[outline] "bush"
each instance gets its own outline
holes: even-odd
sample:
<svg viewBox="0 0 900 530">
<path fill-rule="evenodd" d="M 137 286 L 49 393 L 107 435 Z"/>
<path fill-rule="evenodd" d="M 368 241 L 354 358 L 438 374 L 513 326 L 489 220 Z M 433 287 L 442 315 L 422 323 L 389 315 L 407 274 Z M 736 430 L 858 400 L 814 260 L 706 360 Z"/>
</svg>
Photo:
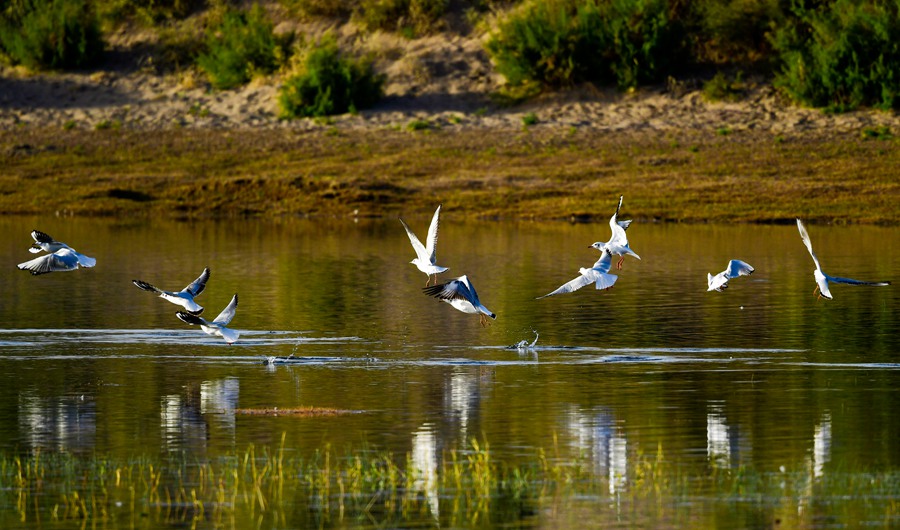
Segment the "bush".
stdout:
<svg viewBox="0 0 900 530">
<path fill-rule="evenodd" d="M 302 15 L 314 17 L 345 18 L 350 16 L 357 8 L 359 2 L 356 0 L 280 0 L 280 3 L 292 11 Z"/>
<path fill-rule="evenodd" d="M 427 33 L 435 29 L 447 8 L 447 0 L 360 0 L 355 15 L 356 20 L 370 30 L 400 31 L 408 34 L 410 37 Z"/>
<path fill-rule="evenodd" d="M 530 0 L 512 13 L 489 38 L 486 46 L 499 72 L 514 86 L 534 82 L 554 87 L 570 85 L 579 82 L 615 83 L 622 89 L 664 79 L 683 59 L 683 42 L 681 27 L 669 19 L 667 5 L 664 0 L 549 0 Z"/>
<path fill-rule="evenodd" d="M 371 61 L 343 57 L 334 37 L 326 37 L 320 44 L 309 49 L 303 63 L 302 71 L 286 80 L 280 91 L 279 102 L 282 118 L 323 116 L 357 111 L 374 105 L 381 97 L 384 80 L 383 76 L 375 74 Z"/>
<path fill-rule="evenodd" d="M 259 5 L 255 5 L 249 12 L 233 10 L 226 12 L 220 25 L 212 28 L 207 32 L 207 52 L 198 56 L 197 63 L 207 74 L 212 85 L 219 89 L 231 89 L 246 83 L 257 73 L 271 73 L 278 65 L 279 50 L 280 46 L 274 35 L 272 25 L 266 18 L 265 13 Z"/>
<path fill-rule="evenodd" d="M 124 18 L 130 18 L 150 25 L 154 25 L 164 21 L 182 19 L 207 7 L 207 0 L 153 0 L 149 1 L 143 0 L 92 0 L 101 19 L 116 22 L 120 21 Z"/>
<path fill-rule="evenodd" d="M 870 105 L 884 109 L 900 108 L 900 18 L 897 3 L 863 2 L 848 0 L 837 0 L 824 7 L 806 8 L 801 6 L 795 9 L 796 18 L 775 33 L 773 43 L 782 65 L 774 82 L 796 100 L 805 104 L 835 111 L 845 111 L 864 105 Z"/>
<path fill-rule="evenodd" d="M 60 69 L 85 67 L 94 63 L 102 53 L 103 45 L 97 19 L 85 0 L 25 0 L 8 7 L 0 24 L 0 41 L 5 51 L 13 61 L 34 69 Z"/>
<path fill-rule="evenodd" d="M 745 67 L 767 66 L 772 56 L 770 33 L 777 26 L 783 24 L 785 17 L 780 0 L 701 0 L 691 4 L 691 13 L 685 15 L 690 19 L 695 41 L 694 55 L 699 62 L 720 65 L 737 65 Z"/>
</svg>

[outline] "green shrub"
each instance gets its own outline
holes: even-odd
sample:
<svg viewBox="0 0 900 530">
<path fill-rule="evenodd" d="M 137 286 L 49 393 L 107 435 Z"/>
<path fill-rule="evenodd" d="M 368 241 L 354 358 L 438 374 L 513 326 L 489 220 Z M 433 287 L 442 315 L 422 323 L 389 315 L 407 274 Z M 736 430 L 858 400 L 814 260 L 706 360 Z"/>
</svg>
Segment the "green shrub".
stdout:
<svg viewBox="0 0 900 530">
<path fill-rule="evenodd" d="M 304 15 L 314 17 L 343 18 L 349 17 L 357 8 L 359 4 L 358 0 L 281 0 L 280 3 L 292 11 Z"/>
<path fill-rule="evenodd" d="M 784 22 L 785 16 L 780 0 L 700 0 L 691 4 L 691 11 L 685 16 L 690 19 L 691 30 L 694 36 L 694 55 L 698 62 L 719 65 L 736 65 L 744 67 L 758 67 L 766 68 L 772 56 L 770 34 L 773 29 Z"/>
<path fill-rule="evenodd" d="M 354 16 L 356 20 L 370 30 L 400 31 L 411 36 L 424 34 L 436 29 L 440 20 L 447 8 L 447 0 L 360 0 Z"/>
<path fill-rule="evenodd" d="M 94 63 L 102 53 L 103 45 L 96 16 L 85 0 L 26 0 L 13 3 L 5 9 L 3 18 L 0 22 L 0 43 L 12 61 L 34 69 L 60 69 L 85 67 Z"/>
<path fill-rule="evenodd" d="M 777 30 L 773 38 L 773 44 L 782 65 L 775 79 L 776 84 L 796 100 L 805 104 L 834 111 L 850 110 L 865 104 L 885 109 L 900 108 L 900 20 L 898 3 L 865 2 L 850 0 L 836 0 L 824 6 L 795 8 L 796 18 Z"/>
<path fill-rule="evenodd" d="M 207 0 L 92 0 L 101 19 L 108 20 L 114 23 L 126 18 L 139 21 L 149 25 L 154 25 L 169 20 L 185 19 L 188 15 L 198 12 L 207 6 Z"/>
<path fill-rule="evenodd" d="M 535 82 L 552 87 L 565 86 L 584 81 L 600 83 L 615 83 L 622 89 L 663 79 L 683 61 L 683 38 L 680 25 L 669 18 L 667 3 L 663 0 L 530 0 L 511 13 L 490 37 L 486 45 L 499 73 L 513 86 Z"/>
<path fill-rule="evenodd" d="M 340 51 L 335 39 L 330 36 L 309 49 L 303 63 L 302 71 L 286 80 L 279 93 L 279 103 L 282 118 L 308 117 L 323 116 L 357 111 L 374 105 L 381 97 L 384 77 L 376 74 L 370 61 L 345 57 Z"/>
<path fill-rule="evenodd" d="M 739 72 L 732 78 L 721 72 L 719 72 L 712 78 L 703 84 L 703 92 L 704 98 L 708 101 L 739 101 L 744 94 L 744 84 L 742 81 L 743 74 Z"/>
<path fill-rule="evenodd" d="M 220 89 L 231 89 L 246 83 L 257 73 L 271 73 L 278 65 L 278 49 L 280 45 L 274 35 L 272 24 L 268 21 L 262 8 L 257 4 L 248 11 L 231 10 L 225 13 L 220 25 L 212 28 L 207 32 L 207 52 L 198 56 L 197 63 L 206 73 L 214 87 Z"/>
</svg>

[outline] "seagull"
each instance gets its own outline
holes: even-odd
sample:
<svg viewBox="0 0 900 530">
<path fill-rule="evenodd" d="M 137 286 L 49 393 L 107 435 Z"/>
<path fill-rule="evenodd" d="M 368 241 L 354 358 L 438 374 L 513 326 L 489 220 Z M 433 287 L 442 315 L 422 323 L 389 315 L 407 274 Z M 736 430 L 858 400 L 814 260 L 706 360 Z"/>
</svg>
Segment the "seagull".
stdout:
<svg viewBox="0 0 900 530">
<path fill-rule="evenodd" d="M 797 224 L 801 237 L 811 256 L 815 264 L 816 268 L 814 272 L 814 277 L 817 285 L 813 292 L 815 295 L 818 290 L 819 295 L 818 298 L 825 298 L 830 300 L 833 298 L 830 292 L 828 282 L 839 283 L 843 283 L 852 285 L 875 286 L 886 286 L 891 284 L 891 281 L 870 282 L 838 277 L 833 277 L 826 274 L 822 271 L 819 261 L 813 250 L 809 236 L 805 227 L 801 220 L 798 217 Z"/>
<path fill-rule="evenodd" d="M 236 293 L 224 310 L 216 317 L 214 321 L 210 322 L 194 314 L 183 312 L 177 312 L 176 315 L 180 320 L 192 325 L 199 325 L 204 332 L 210 335 L 217 335 L 221 337 L 229 344 L 233 344 L 239 338 L 239 332 L 226 327 L 231 321 L 235 314 L 238 301 L 238 296 Z"/>
<path fill-rule="evenodd" d="M 417 255 L 418 256 L 409 263 L 416 265 L 417 268 L 428 276 L 425 286 L 427 287 L 433 278 L 436 285 L 436 275 L 445 272 L 448 268 L 436 265 L 436 246 L 441 205 L 436 209 L 429 227 L 426 243 L 428 244 L 424 247 L 417 237 L 406 223 L 400 218 L 399 220 L 405 229 L 411 243 Z"/>
<path fill-rule="evenodd" d="M 496 320 L 496 315 L 481 304 L 474 286 L 470 282 L 466 275 L 464 275 L 446 283 L 423 288 L 423 292 L 428 295 L 439 299 L 450 304 L 456 309 L 465 313 L 478 314 L 480 318 L 481 325 L 486 327 L 487 323 L 486 316 Z"/>
<path fill-rule="evenodd" d="M 32 230 L 31 235 L 36 242 L 29 249 L 30 253 L 48 252 L 48 254 L 16 265 L 21 270 L 27 270 L 33 275 L 37 275 L 52 272 L 71 271 L 83 266 L 87 268 L 96 266 L 96 259 L 79 253 L 64 243 L 56 241 L 48 235 L 37 230 Z"/>
<path fill-rule="evenodd" d="M 618 221 L 618 216 L 623 200 L 621 195 L 616 211 L 610 219 L 611 236 L 608 242 L 596 242 L 592 244 L 590 248 L 594 248 L 602 252 L 604 248 L 608 249 L 611 255 L 621 256 L 616 265 L 616 270 L 621 270 L 623 265 L 625 255 L 630 255 L 640 260 L 640 256 L 632 251 L 627 240 L 626 231 L 632 220 Z"/>
<path fill-rule="evenodd" d="M 198 278 L 182 290 L 177 292 L 167 291 L 162 290 L 148 283 L 141 280 L 133 280 L 134 285 L 143 290 L 158 293 L 160 297 L 183 307 L 186 311 L 195 315 L 199 315 L 203 312 L 204 308 L 194 302 L 194 297 L 199 296 L 203 291 L 210 276 L 210 270 L 207 266 Z"/>
<path fill-rule="evenodd" d="M 723 292 L 728 286 L 728 280 L 741 276 L 751 274 L 756 270 L 751 266 L 743 261 L 732 259 L 729 262 L 725 270 L 714 276 L 708 272 L 708 291 L 714 291 Z"/>
<path fill-rule="evenodd" d="M 542 296 L 536 298 L 539 299 L 551 296 L 573 292 L 592 283 L 596 283 L 596 290 L 603 290 L 611 288 L 617 280 L 617 276 L 608 273 L 610 269 L 612 260 L 610 249 L 604 246 L 600 259 L 589 269 L 585 268 L 578 269 L 581 275 L 561 286 L 554 291 Z"/>
</svg>

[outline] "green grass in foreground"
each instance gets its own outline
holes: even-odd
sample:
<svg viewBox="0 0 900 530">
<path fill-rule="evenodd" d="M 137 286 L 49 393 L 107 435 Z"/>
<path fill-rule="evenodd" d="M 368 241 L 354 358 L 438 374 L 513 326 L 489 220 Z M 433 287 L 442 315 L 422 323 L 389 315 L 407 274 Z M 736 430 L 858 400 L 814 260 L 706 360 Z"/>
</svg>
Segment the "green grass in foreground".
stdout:
<svg viewBox="0 0 900 530">
<path fill-rule="evenodd" d="M 607 220 L 620 194 L 626 195 L 624 216 L 647 220 L 694 222 L 791 222 L 797 215 L 816 222 L 900 223 L 900 181 L 896 174 L 900 153 L 891 134 L 774 135 L 729 129 L 730 134 L 686 132 L 682 134 L 590 132 L 543 127 L 523 130 L 376 130 L 258 131 L 174 130 L 163 133 L 108 129 L 95 131 L 27 130 L 0 132 L 0 212 L 10 214 L 46 214 L 193 217 L 274 216 L 386 216 L 413 210 L 425 213 L 441 202 L 448 217 Z"/>
<path fill-rule="evenodd" d="M 95 456 L 81 458 L 68 453 L 0 456 L 0 525 L 76 521 L 82 527 L 142 519 L 153 524 L 207 524 L 211 527 L 296 527 L 300 525 L 385 525 L 438 522 L 442 525 L 471 527 L 518 523 L 529 520 L 559 527 L 632 523 L 699 527 L 744 526 L 749 520 L 763 526 L 807 527 L 825 519 L 836 525 L 900 523 L 900 475 L 896 472 L 844 472 L 829 470 L 817 478 L 810 469 L 761 473 L 748 467 L 719 470 L 706 468 L 690 470 L 668 461 L 662 453 L 630 455 L 627 472 L 614 475 L 587 457 L 560 463 L 542 450 L 516 464 L 497 461 L 487 446 L 473 441 L 466 451 L 447 451 L 428 467 L 417 466 L 413 455 L 361 452 L 339 455 L 327 446 L 308 459 L 290 457 L 282 446 L 257 452 L 252 445 L 243 452 L 206 462 L 164 461 L 145 457 L 125 460 Z"/>
</svg>

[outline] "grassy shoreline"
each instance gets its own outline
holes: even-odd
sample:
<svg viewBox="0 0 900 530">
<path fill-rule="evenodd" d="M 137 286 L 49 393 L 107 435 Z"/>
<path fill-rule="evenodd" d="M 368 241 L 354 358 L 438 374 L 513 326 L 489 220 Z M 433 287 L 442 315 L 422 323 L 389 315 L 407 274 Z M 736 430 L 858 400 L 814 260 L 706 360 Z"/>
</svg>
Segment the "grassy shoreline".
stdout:
<svg viewBox="0 0 900 530">
<path fill-rule="evenodd" d="M 817 223 L 900 224 L 900 179 L 895 172 L 899 156 L 893 139 L 819 133 L 783 137 L 751 132 L 602 132 L 546 126 L 523 129 L 350 130 L 324 126 L 316 131 L 267 130 L 75 131 L 28 129 L 0 132 L 0 212 L 7 214 L 190 218 L 306 216 L 313 217 L 425 215 L 439 202 L 449 218 L 607 221 L 619 193 L 626 195 L 626 216 L 647 221 L 780 223 L 800 216 Z"/>
</svg>

